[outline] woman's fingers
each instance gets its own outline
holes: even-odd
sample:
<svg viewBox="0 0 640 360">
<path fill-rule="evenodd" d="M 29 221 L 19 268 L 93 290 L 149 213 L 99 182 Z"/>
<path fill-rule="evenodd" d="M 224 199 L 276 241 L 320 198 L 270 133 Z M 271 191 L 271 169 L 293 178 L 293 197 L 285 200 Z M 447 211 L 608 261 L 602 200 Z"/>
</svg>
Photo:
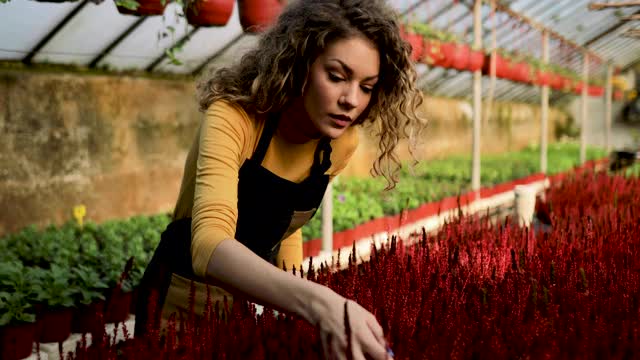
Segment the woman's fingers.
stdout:
<svg viewBox="0 0 640 360">
<path fill-rule="evenodd" d="M 330 360 L 334 357 L 332 354 L 333 350 L 330 343 L 331 338 L 331 334 L 321 332 L 320 335 L 321 341 L 324 357 L 325 360 Z"/>
<path fill-rule="evenodd" d="M 380 343 L 373 334 L 374 333 L 370 332 L 361 335 L 359 341 L 353 341 L 358 343 L 358 345 L 361 349 L 361 351 L 369 355 L 372 359 L 377 360 L 384 360 L 388 358 L 387 353 L 386 346 Z"/>
<path fill-rule="evenodd" d="M 372 315 L 370 319 L 367 323 L 367 324 L 369 328 L 372 332 L 376 339 L 381 345 L 386 347 L 386 341 L 384 337 L 384 332 L 382 328 L 377 321 L 377 319 Z"/>
</svg>

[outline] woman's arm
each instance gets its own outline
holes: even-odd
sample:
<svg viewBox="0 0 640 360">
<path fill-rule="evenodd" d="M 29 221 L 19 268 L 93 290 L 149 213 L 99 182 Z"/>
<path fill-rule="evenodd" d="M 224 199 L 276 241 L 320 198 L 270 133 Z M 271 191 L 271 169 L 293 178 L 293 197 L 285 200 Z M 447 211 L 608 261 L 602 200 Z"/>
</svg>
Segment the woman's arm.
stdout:
<svg viewBox="0 0 640 360">
<path fill-rule="evenodd" d="M 206 276 L 216 283 L 222 283 L 230 292 L 239 292 L 257 303 L 297 314 L 315 325 L 319 321 L 314 316 L 318 309 L 327 306 L 326 301 L 342 297 L 328 288 L 281 270 L 258 256 L 241 243 L 233 239 L 227 239 L 219 243 L 211 257 L 207 269 Z"/>
</svg>

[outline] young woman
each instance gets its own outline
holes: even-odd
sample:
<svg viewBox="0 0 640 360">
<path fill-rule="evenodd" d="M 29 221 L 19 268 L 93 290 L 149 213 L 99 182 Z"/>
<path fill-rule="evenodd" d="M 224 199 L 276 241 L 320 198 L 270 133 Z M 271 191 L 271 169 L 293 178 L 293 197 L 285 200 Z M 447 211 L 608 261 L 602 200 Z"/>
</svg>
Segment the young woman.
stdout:
<svg viewBox="0 0 640 360">
<path fill-rule="evenodd" d="M 395 13 L 380 0 L 298 0 L 291 3 L 280 16 L 276 24 L 261 36 L 259 44 L 232 67 L 220 69 L 199 85 L 200 106 L 206 115 L 186 161 L 184 176 L 172 223 L 168 227 L 143 279 L 136 317 L 136 334 L 144 333 L 149 292 L 157 290 L 162 317 L 188 312 L 188 296 L 192 279 L 197 284 L 196 311 L 203 310 L 208 284 L 214 301 L 234 292 L 259 303 L 300 315 L 320 329 L 325 352 L 344 359 L 347 341 L 343 321 L 346 300 L 351 323 L 354 358 L 387 359 L 383 330 L 374 316 L 355 302 L 347 300 L 330 289 L 280 270 L 283 266 L 300 268 L 303 261 L 301 227 L 315 214 L 328 184 L 347 164 L 358 144 L 357 127 L 366 123 L 374 124 L 379 136 L 379 154 L 372 173 L 385 176 L 393 187 L 399 163 L 394 151 L 399 141 L 414 133 L 411 129 L 422 123 L 415 111 L 423 99 L 415 87 L 415 74 L 410 59 L 410 48 L 401 38 Z"/>
</svg>

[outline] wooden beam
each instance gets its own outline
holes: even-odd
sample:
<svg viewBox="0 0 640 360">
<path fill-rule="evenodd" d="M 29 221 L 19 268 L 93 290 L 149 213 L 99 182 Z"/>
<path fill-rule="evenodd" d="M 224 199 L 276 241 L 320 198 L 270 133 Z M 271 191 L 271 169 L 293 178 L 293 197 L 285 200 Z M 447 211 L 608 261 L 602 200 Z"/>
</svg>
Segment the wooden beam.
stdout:
<svg viewBox="0 0 640 360">
<path fill-rule="evenodd" d="M 605 61 L 602 57 L 590 50 L 568 39 L 544 25 L 537 22 L 513 10 L 507 5 L 503 4 L 502 1 L 496 1 L 497 10 L 501 11 L 507 14 L 512 17 L 529 24 L 531 26 L 541 32 L 546 31 L 550 36 L 570 45 L 574 48 L 588 53 L 591 57 L 599 60 L 603 62 Z"/>
<path fill-rule="evenodd" d="M 640 20 L 640 15 L 636 15 L 625 16 L 620 19 L 626 21 Z"/>
<path fill-rule="evenodd" d="M 615 3 L 593 3 L 589 4 L 588 9 L 591 10 L 602 10 L 608 8 L 616 8 L 634 6 L 640 6 L 640 1 L 621 1 L 623 2 Z"/>
</svg>

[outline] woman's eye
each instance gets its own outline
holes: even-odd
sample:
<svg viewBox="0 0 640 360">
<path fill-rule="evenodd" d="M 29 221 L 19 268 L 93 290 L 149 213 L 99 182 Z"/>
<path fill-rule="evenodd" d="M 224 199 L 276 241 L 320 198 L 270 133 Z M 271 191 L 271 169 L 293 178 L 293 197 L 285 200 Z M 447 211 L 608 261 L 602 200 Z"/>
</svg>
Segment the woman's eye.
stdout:
<svg viewBox="0 0 640 360">
<path fill-rule="evenodd" d="M 373 92 L 373 88 L 369 87 L 361 87 L 361 88 L 364 93 L 369 94 Z"/>
<path fill-rule="evenodd" d="M 336 82 L 344 80 L 339 76 L 335 74 L 330 72 L 329 74 L 329 78 L 330 80 Z"/>
</svg>

